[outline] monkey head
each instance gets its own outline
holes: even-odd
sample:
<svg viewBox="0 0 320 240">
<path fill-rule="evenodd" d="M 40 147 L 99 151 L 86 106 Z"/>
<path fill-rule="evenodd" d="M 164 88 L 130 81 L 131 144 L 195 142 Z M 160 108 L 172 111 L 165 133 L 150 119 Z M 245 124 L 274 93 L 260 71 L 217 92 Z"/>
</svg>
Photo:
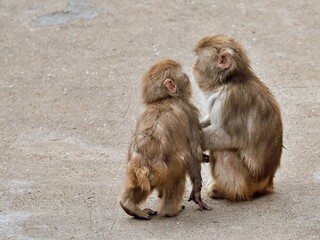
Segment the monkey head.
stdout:
<svg viewBox="0 0 320 240">
<path fill-rule="evenodd" d="M 249 60 L 245 51 L 238 42 L 231 38 L 223 35 L 215 35 L 211 36 L 207 36 L 200 40 L 197 44 L 194 50 L 197 56 L 197 60 L 192 67 L 192 72 L 201 89 L 205 91 L 210 90 L 220 85 L 225 83 L 230 80 L 235 76 L 239 74 L 243 74 L 243 71 L 251 71 L 250 66 Z"/>
<path fill-rule="evenodd" d="M 164 60 L 153 65 L 145 74 L 142 80 L 142 94 L 143 102 L 147 104 L 153 103 L 160 100 L 168 98 L 179 98 L 190 99 L 191 95 L 191 86 L 189 78 L 183 71 L 182 73 L 181 65 L 175 61 L 171 60 Z"/>
</svg>

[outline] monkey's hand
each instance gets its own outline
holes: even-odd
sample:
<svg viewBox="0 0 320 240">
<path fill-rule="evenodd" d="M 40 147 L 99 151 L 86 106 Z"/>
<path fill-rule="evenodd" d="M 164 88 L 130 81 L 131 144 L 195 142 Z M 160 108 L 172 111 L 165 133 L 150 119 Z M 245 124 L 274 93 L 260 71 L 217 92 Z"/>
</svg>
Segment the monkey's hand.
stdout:
<svg viewBox="0 0 320 240">
<path fill-rule="evenodd" d="M 188 201 L 194 201 L 197 205 L 198 203 L 200 211 L 205 210 L 212 210 L 212 207 L 208 206 L 205 202 L 204 203 L 201 197 L 201 191 L 202 185 L 200 181 L 200 183 L 196 181 L 193 184 L 193 188 L 189 198 Z"/>
</svg>

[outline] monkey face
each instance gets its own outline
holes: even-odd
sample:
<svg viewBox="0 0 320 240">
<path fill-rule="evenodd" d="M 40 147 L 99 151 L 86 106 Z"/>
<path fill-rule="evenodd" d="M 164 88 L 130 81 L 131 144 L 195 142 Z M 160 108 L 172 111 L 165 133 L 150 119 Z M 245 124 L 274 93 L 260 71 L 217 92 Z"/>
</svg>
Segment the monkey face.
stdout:
<svg viewBox="0 0 320 240">
<path fill-rule="evenodd" d="M 209 52 L 200 52 L 198 53 L 197 54 L 197 58 L 195 62 L 192 67 L 192 75 L 194 79 L 202 90 L 204 90 L 211 86 L 215 80 L 216 72 L 216 68 L 214 65 L 214 61 L 210 60 L 213 58 L 207 53 Z"/>
<path fill-rule="evenodd" d="M 178 86 L 179 92 L 179 96 L 184 98 L 189 99 L 190 98 L 192 94 L 191 87 L 191 83 L 189 78 L 188 75 L 181 71 L 180 71 L 178 75 L 177 74 L 177 79 L 176 81 Z"/>
<path fill-rule="evenodd" d="M 213 77 L 217 74 L 217 69 L 214 63 L 215 63 L 215 59 L 217 58 L 217 52 L 216 48 L 206 48 L 199 51 L 197 53 L 197 58 L 195 62 L 192 67 L 192 72 L 195 78 L 200 77 L 212 78 Z"/>
</svg>

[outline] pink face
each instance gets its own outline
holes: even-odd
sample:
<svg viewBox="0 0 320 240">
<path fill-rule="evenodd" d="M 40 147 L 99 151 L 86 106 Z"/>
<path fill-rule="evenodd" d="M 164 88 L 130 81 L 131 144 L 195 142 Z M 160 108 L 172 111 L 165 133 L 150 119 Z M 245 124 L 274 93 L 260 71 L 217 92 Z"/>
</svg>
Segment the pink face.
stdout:
<svg viewBox="0 0 320 240">
<path fill-rule="evenodd" d="M 191 73 L 193 77 L 193 79 L 198 80 L 197 75 L 198 77 L 199 72 L 198 65 L 197 67 L 198 62 L 198 58 L 193 64 L 192 66 Z"/>
</svg>

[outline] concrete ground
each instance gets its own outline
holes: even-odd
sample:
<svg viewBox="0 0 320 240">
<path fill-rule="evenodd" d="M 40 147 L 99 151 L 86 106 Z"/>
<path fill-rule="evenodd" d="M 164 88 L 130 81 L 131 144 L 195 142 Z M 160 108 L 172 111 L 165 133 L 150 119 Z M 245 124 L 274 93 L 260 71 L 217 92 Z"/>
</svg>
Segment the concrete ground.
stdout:
<svg viewBox="0 0 320 240">
<path fill-rule="evenodd" d="M 317 0 L 269 1 L 205 1 L 189 0 L 159 1 L 47 0 L 1 0 L 0 5 L 0 165 L 0 239 L 203 239 L 320 239 L 320 26 L 320 4 Z M 144 71 L 152 64 L 161 59 L 168 58 L 179 60 L 188 74 L 195 57 L 192 50 L 196 42 L 205 35 L 219 33 L 233 36 L 241 42 L 248 51 L 254 70 L 272 91 L 281 105 L 284 125 L 284 150 L 281 167 L 275 178 L 276 193 L 248 202 L 233 202 L 208 199 L 203 188 L 204 200 L 213 207 L 212 211 L 200 212 L 195 204 L 186 201 L 191 189 L 189 184 L 185 197 L 186 208 L 178 217 L 167 219 L 156 217 L 150 221 L 141 221 L 133 219 L 124 213 L 118 203 L 124 175 L 128 143 L 141 107 L 139 82 Z M 146 205 L 157 210 L 158 202 L 153 194 Z M 208 165 L 203 165 L 203 176 L 205 183 L 209 180 Z M 194 102 L 199 106 L 199 90 L 194 85 Z"/>
</svg>

